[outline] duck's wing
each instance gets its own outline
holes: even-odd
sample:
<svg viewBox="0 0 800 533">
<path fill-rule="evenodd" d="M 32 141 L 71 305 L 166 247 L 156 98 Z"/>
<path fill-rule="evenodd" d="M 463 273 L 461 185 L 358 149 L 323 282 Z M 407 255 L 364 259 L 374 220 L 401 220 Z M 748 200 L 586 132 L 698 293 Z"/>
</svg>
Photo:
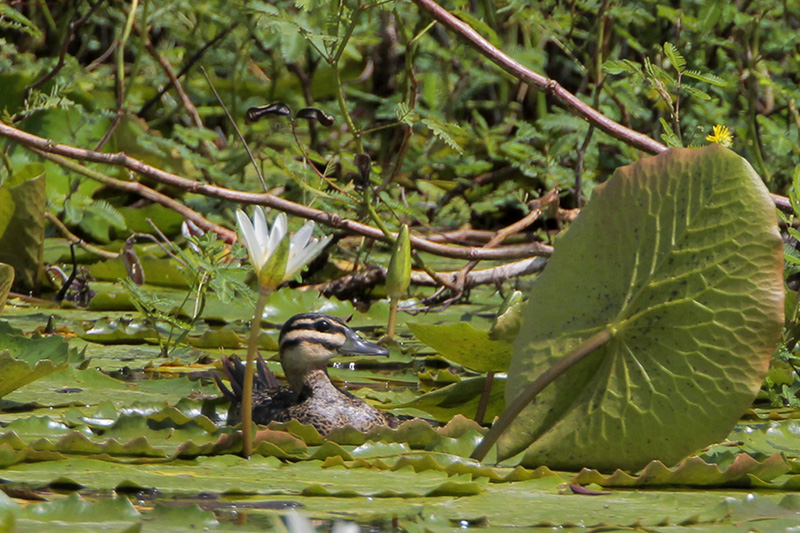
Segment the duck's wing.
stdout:
<svg viewBox="0 0 800 533">
<path fill-rule="evenodd" d="M 230 389 L 223 383 L 219 376 L 215 375 L 215 382 L 222 393 L 233 403 L 241 403 L 243 394 L 244 379 L 245 373 L 245 366 L 240 359 L 236 356 L 229 357 L 223 356 L 221 360 L 222 372 L 227 379 L 230 385 Z M 261 355 L 259 354 L 256 366 L 257 371 L 255 375 L 253 384 L 254 396 L 260 391 L 264 391 L 270 389 L 281 388 L 281 384 L 274 373 L 268 366 Z"/>
<path fill-rule="evenodd" d="M 292 390 L 287 386 L 282 386 L 274 373 L 269 368 L 263 358 L 259 355 L 256 367 L 256 373 L 254 377 L 252 410 L 254 423 L 265 425 L 273 421 L 288 421 L 291 417 L 288 413 L 289 408 L 297 405 L 298 401 Z M 229 424 L 235 424 L 239 422 L 240 416 L 239 410 L 242 402 L 245 366 L 239 358 L 235 356 L 229 357 L 223 356 L 221 361 L 222 365 L 222 372 L 230 384 L 230 390 L 223 382 L 218 375 L 214 377 L 219 389 L 231 403 L 228 418 Z"/>
</svg>

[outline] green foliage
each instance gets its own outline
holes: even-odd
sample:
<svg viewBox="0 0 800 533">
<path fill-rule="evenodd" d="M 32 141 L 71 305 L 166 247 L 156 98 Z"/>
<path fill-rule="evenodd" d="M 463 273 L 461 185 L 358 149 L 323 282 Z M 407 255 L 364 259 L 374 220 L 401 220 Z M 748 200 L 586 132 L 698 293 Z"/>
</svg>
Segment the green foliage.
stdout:
<svg viewBox="0 0 800 533">
<path fill-rule="evenodd" d="M 671 126 L 664 117 L 658 117 L 663 131 L 660 139 L 670 147 L 683 147 L 681 120 L 680 114 L 682 91 L 701 101 L 713 101 L 712 96 L 706 92 L 685 82 L 684 76 L 718 87 L 725 87 L 729 84 L 722 78 L 712 73 L 699 70 L 687 70 L 687 60 L 670 41 L 663 44 L 663 52 L 667 61 L 663 68 L 646 58 L 641 66 L 629 60 L 609 60 L 603 66 L 604 71 L 613 75 L 628 75 L 632 84 L 637 84 L 646 81 L 653 92 L 669 112 L 672 123 Z"/>
<path fill-rule="evenodd" d="M 455 324 L 437 325 L 431 325 L 419 323 L 408 323 L 409 328 L 416 338 L 434 349 L 443 356 L 457 364 L 479 372 L 507 372 L 511 356 L 511 344 L 506 340 L 492 340 L 488 332 L 479 330 L 467 323 L 460 322 Z"/>
</svg>

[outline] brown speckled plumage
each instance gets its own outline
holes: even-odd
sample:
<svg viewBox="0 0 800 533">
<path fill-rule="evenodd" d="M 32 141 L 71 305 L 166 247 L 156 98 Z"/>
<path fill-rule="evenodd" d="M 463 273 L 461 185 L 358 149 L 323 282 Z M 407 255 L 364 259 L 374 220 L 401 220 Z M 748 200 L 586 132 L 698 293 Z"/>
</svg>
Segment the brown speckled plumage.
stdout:
<svg viewBox="0 0 800 533">
<path fill-rule="evenodd" d="M 326 370 L 328 360 L 339 354 L 358 355 L 388 355 L 386 349 L 362 339 L 339 319 L 318 313 L 295 315 L 285 323 L 280 334 L 279 344 L 281 364 L 290 386 L 279 386 L 275 377 L 261 359 L 258 364 L 253 396 L 253 421 L 259 424 L 267 424 L 273 421 L 285 422 L 293 419 L 305 424 L 313 425 L 323 437 L 336 428 L 349 426 L 363 432 L 378 426 L 396 427 L 400 421 L 390 414 L 381 412 L 353 395 L 337 388 L 331 381 Z M 231 392 L 218 381 L 221 389 L 232 401 L 228 419 L 229 424 L 237 423 L 240 418 L 241 391 L 244 378 L 244 366 L 236 359 L 223 359 L 223 368 L 231 384 Z"/>
</svg>

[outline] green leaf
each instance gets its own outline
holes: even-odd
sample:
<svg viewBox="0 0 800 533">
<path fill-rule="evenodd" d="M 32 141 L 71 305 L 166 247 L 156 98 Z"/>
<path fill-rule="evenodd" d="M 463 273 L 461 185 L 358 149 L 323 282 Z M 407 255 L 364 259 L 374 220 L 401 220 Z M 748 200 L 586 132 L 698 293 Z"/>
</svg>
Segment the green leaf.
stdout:
<svg viewBox="0 0 800 533">
<path fill-rule="evenodd" d="M 614 75 L 621 74 L 637 74 L 642 75 L 641 66 L 629 60 L 608 60 L 603 65 L 603 69 L 606 73 Z"/>
<path fill-rule="evenodd" d="M 460 127 L 454 124 L 450 124 L 444 123 L 432 118 L 427 118 L 422 120 L 422 123 L 426 125 L 438 139 L 442 141 L 452 149 L 461 154 L 464 150 L 452 136 L 463 132 Z"/>
<path fill-rule="evenodd" d="M 110 499 L 94 502 L 86 501 L 74 492 L 68 497 L 51 502 L 37 504 L 26 508 L 22 516 L 39 521 L 59 521 L 93 523 L 112 521 L 125 521 L 138 519 L 140 515 L 127 497 L 115 497 Z"/>
<path fill-rule="evenodd" d="M 725 87 L 729 84 L 725 80 L 720 77 L 710 73 L 704 73 L 697 70 L 685 70 L 682 75 L 705 82 L 718 87 Z"/>
<path fill-rule="evenodd" d="M 8 393 L 58 370 L 66 369 L 70 362 L 77 362 L 83 358 L 77 350 L 69 348 L 67 343 L 59 336 L 27 338 L 4 322 L 0 326 L 0 397 L 4 397 Z"/>
<path fill-rule="evenodd" d="M 9 265 L 4 263 L 0 263 L 0 312 L 1 314 L 4 307 L 14 279 L 14 269 Z"/>
<path fill-rule="evenodd" d="M 677 49 L 672 43 L 666 42 L 663 46 L 665 54 L 672 64 L 676 71 L 680 73 L 684 71 L 686 65 L 686 61 L 684 57 L 679 53 Z"/>
<path fill-rule="evenodd" d="M 470 418 L 475 416 L 480 398 L 485 386 L 486 377 L 478 377 L 464 380 L 422 395 L 411 401 L 397 404 L 391 404 L 383 407 L 394 409 L 410 409 L 423 411 L 435 419 L 442 421 L 450 420 L 457 415 L 462 415 Z M 492 384 L 492 389 L 485 417 L 489 421 L 501 413 L 506 380 L 495 378 Z"/>
<path fill-rule="evenodd" d="M 584 469 L 571 481 L 583 485 L 594 483 L 603 486 L 615 486 L 622 487 L 678 485 L 701 486 L 721 486 L 726 485 L 751 486 L 751 476 L 755 476 L 765 482 L 787 473 L 790 469 L 785 459 L 777 452 L 764 461 L 757 461 L 747 454 L 738 454 L 733 463 L 722 470 L 718 464 L 707 462 L 696 456 L 687 458 L 671 469 L 659 461 L 652 461 L 639 473 L 632 475 L 619 470 L 610 475 L 604 475 L 596 470 Z"/>
<path fill-rule="evenodd" d="M 46 359 L 38 362 L 34 365 L 22 360 L 17 359 L 10 354 L 8 350 L 2 350 L 0 354 L 0 383 L 0 397 L 4 396 L 10 392 L 56 371 L 65 368 L 67 364 L 57 365 Z"/>
<path fill-rule="evenodd" d="M 661 135 L 662 140 L 671 148 L 677 148 L 682 147 L 682 143 L 679 137 L 675 134 L 670 126 L 664 118 L 659 118 L 660 122 L 665 132 Z"/>
<path fill-rule="evenodd" d="M 690 453 L 726 436 L 758 392 L 783 325 L 782 253 L 774 206 L 759 177 L 740 156 L 715 144 L 701 149 L 677 149 L 617 170 L 612 179 L 595 189 L 593 198 L 558 244 L 546 270 L 533 284 L 524 316 L 509 372 L 506 400 L 511 401 L 523 388 L 576 346 L 602 330 L 611 331 L 612 339 L 566 373 L 527 407 L 500 439 L 500 456 L 508 457 L 524 450 L 523 464 L 560 468 L 637 469 L 655 458 L 672 465 Z"/>
<path fill-rule="evenodd" d="M 514 290 L 504 300 L 492 325 L 489 332 L 489 339 L 494 340 L 500 340 L 512 343 L 518 335 L 521 325 L 522 310 L 524 309 L 523 292 Z"/>
<path fill-rule="evenodd" d="M 20 291 L 38 290 L 41 275 L 45 222 L 44 216 L 46 199 L 44 167 L 41 163 L 27 165 L 13 175 L 0 189 L 0 261 L 11 265 L 15 271 L 15 286 Z"/>
<path fill-rule="evenodd" d="M 686 92 L 695 97 L 701 100 L 709 101 L 713 98 L 707 93 L 701 90 L 691 86 L 687 85 L 683 85 L 682 87 Z"/>
<path fill-rule="evenodd" d="M 412 333 L 422 342 L 434 349 L 447 359 L 470 369 L 480 372 L 503 372 L 507 370 L 511 359 L 511 343 L 504 340 L 491 340 L 488 332 L 479 330 L 464 321 L 445 325 L 430 325 L 415 323 L 407 324 Z"/>
<path fill-rule="evenodd" d="M 32 22 L 21 13 L 9 4 L 4 3 L 0 5 L 0 28 L 9 29 L 27 34 L 35 39 L 41 39 L 42 35 L 41 30 Z"/>
</svg>

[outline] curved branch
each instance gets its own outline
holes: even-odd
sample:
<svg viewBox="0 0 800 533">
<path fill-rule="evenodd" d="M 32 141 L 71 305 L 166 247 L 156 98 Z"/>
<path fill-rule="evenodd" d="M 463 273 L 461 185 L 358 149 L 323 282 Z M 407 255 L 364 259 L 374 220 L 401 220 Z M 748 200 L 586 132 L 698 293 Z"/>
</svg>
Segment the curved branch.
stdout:
<svg viewBox="0 0 800 533">
<path fill-rule="evenodd" d="M 470 45 L 492 62 L 516 78 L 553 97 L 559 105 L 618 140 L 649 154 L 656 154 L 668 150 L 667 146 L 641 133 L 631 129 L 613 120 L 585 103 L 554 80 L 537 73 L 518 62 L 493 45 L 468 24 L 462 21 L 432 0 L 413 0 L 416 5 L 426 11 L 438 22 L 464 39 Z M 777 208 L 784 212 L 792 213 L 791 204 L 786 196 L 770 193 Z"/>
<path fill-rule="evenodd" d="M 547 264 L 547 259 L 543 257 L 534 257 L 479 270 L 474 270 L 467 273 L 464 282 L 464 288 L 471 288 L 479 285 L 499 283 L 514 278 L 541 272 Z M 437 286 L 441 284 L 424 271 L 412 271 L 411 282 L 416 285 L 429 286 Z M 461 271 L 439 272 L 439 276 L 455 278 Z"/>
<path fill-rule="evenodd" d="M 84 166 L 60 155 L 43 151 L 33 147 L 28 147 L 32 152 L 61 166 L 111 187 L 133 193 L 162 205 L 179 213 L 205 231 L 211 231 L 216 233 L 224 240 L 229 243 L 235 242 L 237 237 L 235 232 L 224 227 L 215 224 L 209 221 L 199 213 L 170 197 L 139 182 L 119 180 L 106 175 Z"/>
<path fill-rule="evenodd" d="M 380 229 L 354 221 L 342 218 L 335 214 L 305 206 L 267 193 L 252 193 L 234 190 L 190 180 L 146 164 L 121 152 L 115 153 L 103 153 L 62 144 L 56 144 L 51 141 L 12 127 L 0 121 L 0 135 L 20 143 L 26 147 L 68 158 L 120 166 L 156 181 L 194 193 L 241 203 L 263 205 L 296 216 L 317 222 L 321 224 L 385 242 L 391 242 Z M 496 260 L 519 259 L 539 256 L 548 257 L 552 254 L 552 247 L 539 242 L 488 249 L 435 243 L 418 236 L 411 236 L 412 246 L 418 250 L 449 258 L 473 260 Z M 163 195 L 137 182 L 120 182 L 132 184 L 139 191 L 149 191 L 150 198 L 160 203 L 164 203 Z"/>
<path fill-rule="evenodd" d="M 611 136 L 647 153 L 655 154 L 668 150 L 667 146 L 641 133 L 635 131 L 620 124 L 583 102 L 576 96 L 568 91 L 556 81 L 539 74 L 519 63 L 493 45 L 470 26 L 440 6 L 433 0 L 413 0 L 418 6 L 426 11 L 445 27 L 461 36 L 470 45 L 492 62 L 516 78 L 553 97 L 559 105 L 572 112 Z"/>
</svg>

